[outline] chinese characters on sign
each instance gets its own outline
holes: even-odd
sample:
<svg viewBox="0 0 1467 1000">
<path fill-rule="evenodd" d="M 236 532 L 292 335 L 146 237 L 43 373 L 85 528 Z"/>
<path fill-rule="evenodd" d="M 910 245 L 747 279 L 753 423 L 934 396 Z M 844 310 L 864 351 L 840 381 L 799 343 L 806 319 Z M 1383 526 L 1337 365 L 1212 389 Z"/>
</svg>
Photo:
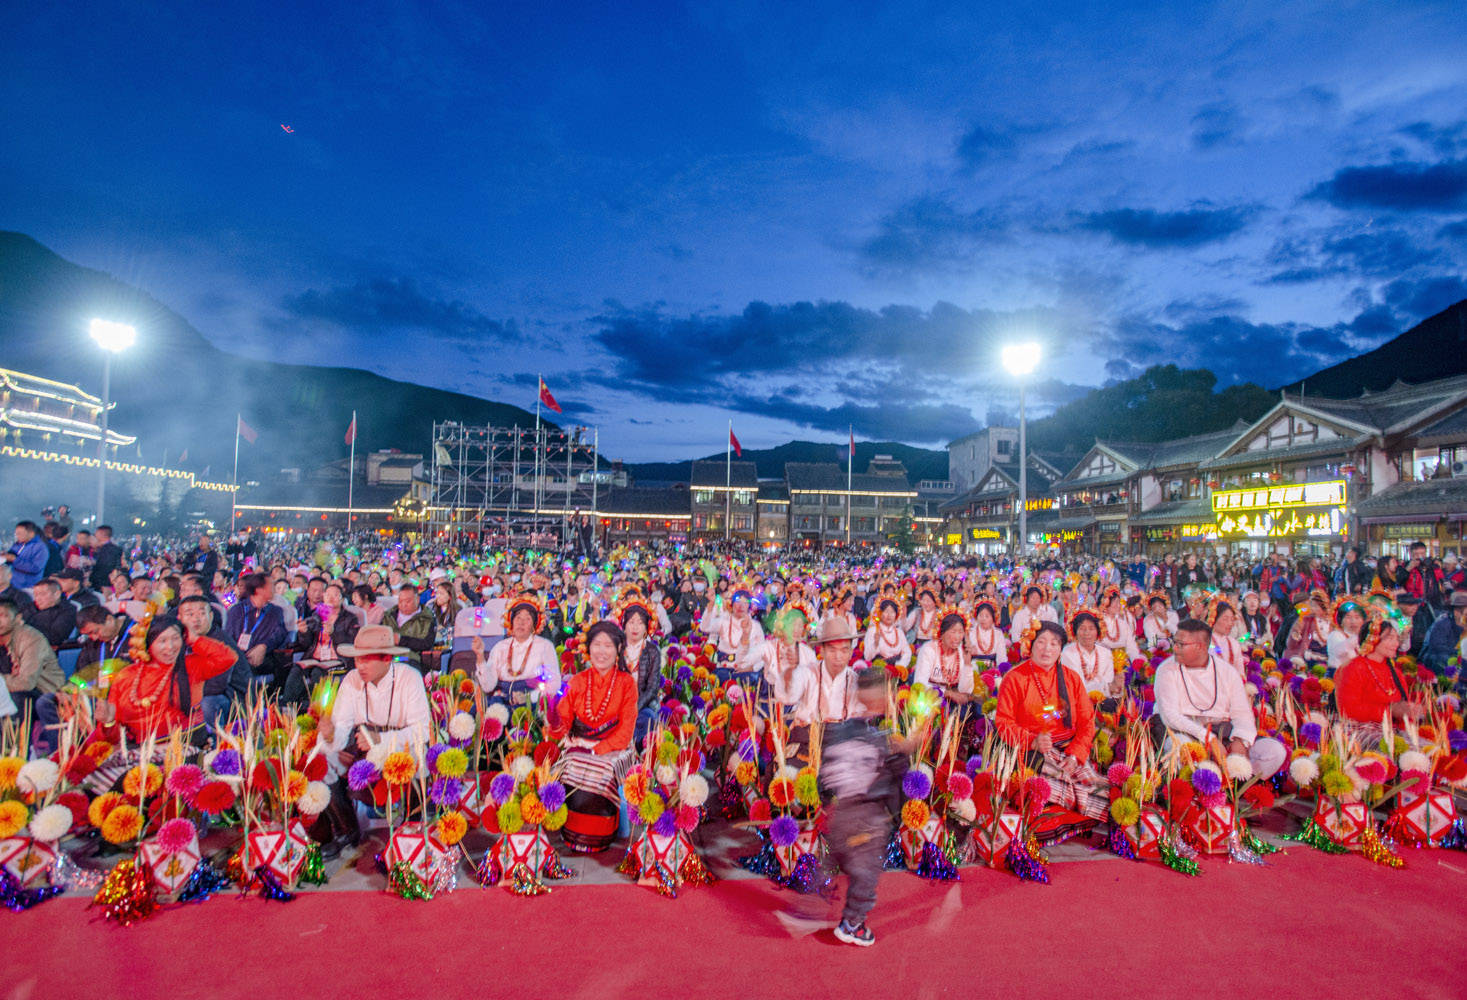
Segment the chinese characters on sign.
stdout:
<svg viewBox="0 0 1467 1000">
<path fill-rule="evenodd" d="M 1346 483 L 1342 480 L 1247 489 L 1217 491 L 1212 494 L 1212 509 L 1218 513 L 1237 511 L 1273 511 L 1286 508 L 1331 506 L 1343 508 L 1346 502 Z"/>
</svg>

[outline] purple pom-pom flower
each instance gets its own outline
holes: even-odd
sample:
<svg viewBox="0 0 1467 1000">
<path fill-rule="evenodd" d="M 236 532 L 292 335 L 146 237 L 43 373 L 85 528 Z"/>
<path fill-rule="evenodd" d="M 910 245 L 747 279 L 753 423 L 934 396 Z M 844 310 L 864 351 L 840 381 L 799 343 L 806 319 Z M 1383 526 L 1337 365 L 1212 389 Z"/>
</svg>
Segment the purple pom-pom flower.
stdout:
<svg viewBox="0 0 1467 1000">
<path fill-rule="evenodd" d="M 1197 793 L 1205 798 L 1216 794 L 1221 791 L 1222 783 L 1221 778 L 1214 770 L 1200 767 L 1194 770 L 1192 777 L 1192 784 Z"/>
<path fill-rule="evenodd" d="M 225 748 L 218 751 L 213 758 L 211 768 L 217 775 L 237 776 L 240 772 L 242 764 L 239 752 L 232 748 Z"/>
<path fill-rule="evenodd" d="M 436 760 L 441 753 L 448 748 L 446 743 L 436 743 L 428 747 L 425 756 L 425 763 L 427 768 L 430 772 L 435 770 Z"/>
<path fill-rule="evenodd" d="M 1467 749 L 1467 731 L 1457 729 L 1449 730 L 1448 739 L 1450 748 L 1455 752 Z"/>
<path fill-rule="evenodd" d="M 463 783 L 461 779 L 451 778 L 440 778 L 433 781 L 429 789 L 429 799 L 436 804 L 445 806 L 457 804 L 462 796 L 463 790 Z"/>
<path fill-rule="evenodd" d="M 794 819 L 788 816 L 780 816 L 771 823 L 769 830 L 770 840 L 777 847 L 787 847 L 794 844 L 799 834 L 799 825 Z"/>
<path fill-rule="evenodd" d="M 652 826 L 652 831 L 660 836 L 670 837 L 676 833 L 676 810 L 667 809 L 662 812 Z"/>
<path fill-rule="evenodd" d="M 502 805 L 513 796 L 516 782 L 512 775 L 505 772 L 500 772 L 490 781 L 489 792 L 490 797 L 496 806 Z"/>
<path fill-rule="evenodd" d="M 1306 745 L 1310 747 L 1318 747 L 1322 734 L 1322 728 L 1320 724 L 1311 722 L 1301 726 L 1299 732 L 1300 740 Z"/>
<path fill-rule="evenodd" d="M 969 778 L 972 778 L 983 769 L 983 759 L 981 754 L 976 753 L 969 757 L 965 765 L 965 771 Z"/>
<path fill-rule="evenodd" d="M 566 789 L 559 781 L 551 781 L 542 786 L 539 790 L 539 799 L 548 811 L 555 812 L 566 802 Z"/>
<path fill-rule="evenodd" d="M 740 743 L 737 750 L 737 755 L 741 761 L 750 762 L 755 760 L 757 755 L 757 750 L 753 741 L 748 738 L 744 738 Z"/>
<path fill-rule="evenodd" d="M 362 791 L 370 787 L 378 779 L 378 772 L 376 766 L 368 760 L 363 759 L 355 762 L 348 771 L 347 776 L 348 787 L 353 791 Z"/>
<path fill-rule="evenodd" d="M 908 771 L 903 780 L 902 785 L 904 794 L 910 799 L 925 799 L 931 790 L 932 784 L 931 778 L 925 771 L 914 769 Z"/>
</svg>

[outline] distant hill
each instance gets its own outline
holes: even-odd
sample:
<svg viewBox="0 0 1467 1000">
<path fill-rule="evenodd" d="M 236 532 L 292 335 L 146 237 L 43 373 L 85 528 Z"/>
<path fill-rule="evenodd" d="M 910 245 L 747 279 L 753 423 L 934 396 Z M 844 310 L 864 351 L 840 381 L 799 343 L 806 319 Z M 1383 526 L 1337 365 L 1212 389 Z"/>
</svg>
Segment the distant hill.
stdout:
<svg viewBox="0 0 1467 1000">
<path fill-rule="evenodd" d="M 1341 398 L 1358 396 L 1364 390 L 1384 390 L 1399 379 L 1411 384 L 1467 373 L 1467 300 L 1463 300 L 1422 322 L 1371 351 L 1324 369 L 1284 388 L 1290 392 Z"/>
<path fill-rule="evenodd" d="M 102 359 L 85 326 L 92 316 L 132 318 L 139 328 L 138 344 L 115 357 L 112 366 L 113 427 L 139 437 L 145 461 L 161 461 L 165 448 L 175 459 L 186 447 L 192 470 L 212 465 L 212 477 L 227 477 L 232 464 L 236 412 L 259 434 L 257 445 L 241 445 L 241 480 L 273 474 L 283 467 L 313 468 L 347 455 L 344 436 L 354 408 L 358 411 L 360 447 L 427 453 L 434 419 L 532 427 L 534 416 L 521 408 L 391 379 L 354 368 L 318 367 L 249 359 L 226 353 L 164 304 L 106 274 L 72 264 L 24 234 L 0 231 L 0 366 L 80 385 L 85 390 L 99 396 Z"/>
<path fill-rule="evenodd" d="M 740 461 L 756 462 L 759 478 L 782 478 L 786 462 L 834 462 L 844 467 L 848 445 L 793 441 L 770 449 L 744 448 Z M 863 472 L 875 454 L 890 455 L 905 465 L 909 480 L 914 483 L 923 479 L 946 480 L 948 473 L 947 452 L 921 448 L 894 442 L 856 442 L 855 472 Z M 623 467 L 638 481 L 685 482 L 689 479 L 692 459 L 678 462 L 629 463 Z M 726 453 L 720 452 L 712 455 L 701 456 L 695 460 L 724 461 Z"/>
</svg>

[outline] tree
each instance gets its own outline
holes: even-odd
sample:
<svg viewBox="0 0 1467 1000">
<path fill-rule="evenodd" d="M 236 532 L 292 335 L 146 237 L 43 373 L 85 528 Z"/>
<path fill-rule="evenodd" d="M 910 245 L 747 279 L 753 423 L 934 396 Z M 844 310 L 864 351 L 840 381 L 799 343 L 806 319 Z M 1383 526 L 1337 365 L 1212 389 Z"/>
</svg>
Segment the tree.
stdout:
<svg viewBox="0 0 1467 1000">
<path fill-rule="evenodd" d="M 908 504 L 903 510 L 893 529 L 886 534 L 886 539 L 890 545 L 903 554 L 912 554 L 916 548 L 916 541 L 913 530 L 914 524 L 913 520 L 914 514 L 912 507 Z"/>
</svg>

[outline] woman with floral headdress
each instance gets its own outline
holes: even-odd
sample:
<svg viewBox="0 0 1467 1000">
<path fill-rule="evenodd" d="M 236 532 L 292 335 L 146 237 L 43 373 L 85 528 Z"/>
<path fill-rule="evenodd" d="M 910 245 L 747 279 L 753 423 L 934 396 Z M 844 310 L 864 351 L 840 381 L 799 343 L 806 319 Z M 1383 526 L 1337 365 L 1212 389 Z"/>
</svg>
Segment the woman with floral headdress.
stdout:
<svg viewBox="0 0 1467 1000">
<path fill-rule="evenodd" d="M 1125 676 L 1116 674 L 1113 653 L 1101 644 L 1101 616 L 1090 608 L 1081 608 L 1072 614 L 1067 624 L 1067 631 L 1071 640 L 1061 651 L 1059 663 L 1080 675 L 1087 693 L 1097 693 L 1104 698 L 1118 697 L 1122 692 Z"/>
<path fill-rule="evenodd" d="M 815 652 L 805 641 L 810 622 L 816 617 L 813 609 L 803 597 L 791 596 L 771 619 L 770 632 L 762 647 L 763 679 L 775 701 L 786 707 L 794 707 L 803 703 L 808 683 L 812 680 L 818 667 L 818 658 Z"/>
<path fill-rule="evenodd" d="M 1103 591 L 1097 603 L 1099 614 L 1098 623 L 1100 631 L 1098 645 L 1111 655 L 1115 649 L 1123 649 L 1129 662 L 1140 658 L 1140 651 L 1136 641 L 1136 621 L 1127 608 L 1118 587 L 1111 585 Z"/>
<path fill-rule="evenodd" d="M 700 626 L 701 630 L 716 642 L 718 666 L 715 671 L 720 679 L 725 682 L 739 675 L 745 679 L 760 668 L 760 653 L 765 641 L 764 628 L 751 614 L 752 592 L 747 586 L 738 586 L 726 595 L 713 598 L 713 603 L 705 614 Z"/>
<path fill-rule="evenodd" d="M 622 627 L 625 637 L 624 666 L 636 680 L 638 693 L 635 740 L 639 745 L 657 718 L 662 694 L 662 674 L 663 654 L 655 633 L 657 620 L 653 607 L 635 587 L 627 587 L 612 611 L 612 619 Z"/>
<path fill-rule="evenodd" d="M 956 606 L 948 606 L 938 615 L 937 641 L 925 644 L 918 652 L 913 672 L 913 682 L 930 686 L 940 691 L 948 701 L 957 704 L 965 704 L 971 701 L 974 688 L 973 670 L 966 646 L 968 619 Z"/>
<path fill-rule="evenodd" d="M 1019 643 L 1032 622 L 1051 622 L 1058 625 L 1057 614 L 1053 606 L 1047 599 L 1046 591 L 1043 585 L 1038 583 L 1032 583 L 1023 588 L 1023 605 L 1012 615 L 1010 632 L 1013 642 Z"/>
<path fill-rule="evenodd" d="M 106 699 L 97 706 L 98 721 L 104 724 L 114 722 L 126 728 L 128 739 L 138 742 L 150 735 L 164 736 L 169 730 L 197 724 L 201 719 L 203 682 L 234 667 L 236 652 L 223 642 L 203 636 L 196 638 L 185 654 L 185 629 L 174 616 L 146 617 L 133 630 L 128 664 L 110 676 Z"/>
<path fill-rule="evenodd" d="M 1326 636 L 1326 663 L 1331 670 L 1339 669 L 1359 655 L 1360 635 L 1365 623 L 1365 609 L 1357 599 L 1347 597 L 1338 601 L 1331 616 L 1334 626 Z"/>
<path fill-rule="evenodd" d="M 877 605 L 877 613 L 867 630 L 863 642 L 863 648 L 867 661 L 882 659 L 905 668 L 911 661 L 913 654 L 902 624 L 902 608 L 895 596 L 882 596 Z"/>
<path fill-rule="evenodd" d="M 1008 641 L 999 623 L 999 611 L 996 602 L 987 596 L 979 596 L 972 606 L 972 623 L 967 638 L 968 649 L 974 660 L 976 668 L 980 670 L 995 669 L 999 662 L 1008 660 Z"/>
<path fill-rule="evenodd" d="M 1246 657 L 1241 645 L 1233 635 L 1233 630 L 1237 619 L 1236 610 L 1228 600 L 1218 597 L 1211 602 L 1206 612 L 1205 621 L 1212 631 L 1212 650 L 1225 662 L 1234 668 L 1241 678 L 1246 676 Z"/>
<path fill-rule="evenodd" d="M 936 638 L 935 629 L 937 623 L 938 603 L 937 590 L 931 585 L 922 585 L 917 594 L 917 604 L 908 615 L 906 622 L 906 629 L 911 635 L 911 643 L 914 649 L 920 649 L 923 644 Z"/>
<path fill-rule="evenodd" d="M 1384 718 L 1388 713 L 1395 724 L 1422 717 L 1425 710 L 1421 701 L 1414 697 L 1412 680 L 1394 662 L 1400 651 L 1405 618 L 1397 612 L 1393 615 L 1375 614 L 1363 631 L 1359 654 L 1342 667 L 1336 675 L 1335 695 L 1337 708 L 1342 719 L 1365 735 L 1379 739 Z"/>
<path fill-rule="evenodd" d="M 1159 652 L 1170 649 L 1179 625 L 1178 615 L 1170 607 L 1170 601 L 1164 592 L 1158 591 L 1150 595 L 1147 602 L 1147 612 L 1142 622 L 1142 631 L 1150 651 Z"/>
<path fill-rule="evenodd" d="M 471 643 L 476 661 L 476 677 L 482 690 L 495 700 L 513 705 L 525 704 L 536 693 L 554 698 L 561 690 L 561 672 L 554 646 L 543 636 L 538 634 L 545 624 L 545 610 L 540 598 L 534 592 L 522 592 L 511 596 L 506 603 L 504 622 L 507 635 L 491 649 L 486 659 L 482 640 L 476 635 Z"/>
<path fill-rule="evenodd" d="M 1310 592 L 1307 602 L 1301 604 L 1298 609 L 1299 614 L 1289 632 L 1283 653 L 1292 660 L 1309 664 L 1328 663 L 1327 633 L 1330 618 L 1328 594 L 1321 590 L 1315 590 Z"/>
</svg>

